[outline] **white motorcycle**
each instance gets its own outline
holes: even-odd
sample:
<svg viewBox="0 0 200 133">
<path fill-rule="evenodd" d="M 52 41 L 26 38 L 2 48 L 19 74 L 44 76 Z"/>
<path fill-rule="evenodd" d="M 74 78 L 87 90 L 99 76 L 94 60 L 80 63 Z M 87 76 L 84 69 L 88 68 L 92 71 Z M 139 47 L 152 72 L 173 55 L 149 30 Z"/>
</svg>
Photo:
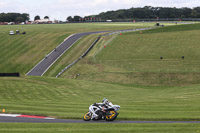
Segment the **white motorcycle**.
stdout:
<svg viewBox="0 0 200 133">
<path fill-rule="evenodd" d="M 98 116 L 98 118 L 96 119 L 93 120 L 99 120 L 114 121 L 116 119 L 119 113 L 117 112 L 120 108 L 120 106 L 118 105 L 112 105 L 112 106 L 103 110 L 98 110 L 95 112 Z M 83 116 L 83 120 L 86 121 L 90 121 L 92 117 L 92 113 L 89 111 Z"/>
</svg>

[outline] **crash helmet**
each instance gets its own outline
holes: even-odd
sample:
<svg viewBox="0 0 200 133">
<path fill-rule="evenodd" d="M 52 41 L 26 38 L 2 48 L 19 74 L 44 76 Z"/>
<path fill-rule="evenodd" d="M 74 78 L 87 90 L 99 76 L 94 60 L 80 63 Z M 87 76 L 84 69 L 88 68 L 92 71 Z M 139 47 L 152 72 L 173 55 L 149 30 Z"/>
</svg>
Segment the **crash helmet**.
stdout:
<svg viewBox="0 0 200 133">
<path fill-rule="evenodd" d="M 107 98 L 104 98 L 102 101 L 103 104 L 108 104 L 109 102 Z"/>
</svg>

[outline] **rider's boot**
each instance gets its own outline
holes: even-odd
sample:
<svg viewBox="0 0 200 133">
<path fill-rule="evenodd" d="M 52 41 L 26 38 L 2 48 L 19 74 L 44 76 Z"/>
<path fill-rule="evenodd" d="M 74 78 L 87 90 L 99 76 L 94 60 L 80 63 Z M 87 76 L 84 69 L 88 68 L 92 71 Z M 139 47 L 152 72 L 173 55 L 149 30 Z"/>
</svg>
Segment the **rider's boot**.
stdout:
<svg viewBox="0 0 200 133">
<path fill-rule="evenodd" d="M 93 120 L 97 120 L 98 119 L 98 115 L 97 114 L 93 114 L 91 119 Z"/>
</svg>

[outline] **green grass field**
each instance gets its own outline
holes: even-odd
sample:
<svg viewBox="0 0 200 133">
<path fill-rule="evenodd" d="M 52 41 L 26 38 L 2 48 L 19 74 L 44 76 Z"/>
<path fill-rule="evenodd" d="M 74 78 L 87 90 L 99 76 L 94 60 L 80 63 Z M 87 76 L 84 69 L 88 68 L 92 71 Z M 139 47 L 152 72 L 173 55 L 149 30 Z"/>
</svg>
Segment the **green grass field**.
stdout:
<svg viewBox="0 0 200 133">
<path fill-rule="evenodd" d="M 13 132 L 22 133 L 36 133 L 34 132 L 40 133 L 44 133 L 49 132 L 47 133 L 64 132 L 75 132 L 88 133 L 92 132 L 98 133 L 109 132 L 122 133 L 120 132 L 133 133 L 199 133 L 200 129 L 199 124 L 23 124 L 25 123 L 19 124 L 14 124 L 0 124 L 0 132 L 7 133 Z"/>
<path fill-rule="evenodd" d="M 99 102 L 105 97 L 109 98 L 113 103 L 121 106 L 117 120 L 168 120 L 185 121 L 200 120 L 200 88 L 199 52 L 200 48 L 199 43 L 200 24 L 171 26 L 174 24 L 164 24 L 170 26 L 147 31 L 143 31 L 143 35 L 138 32 L 126 33 L 104 37 L 97 43 L 88 56 L 80 61 L 74 66 L 67 71 L 59 78 L 55 78 L 56 74 L 84 52 L 91 43 L 95 40 L 98 35 L 93 35 L 87 36 L 78 41 L 69 51 L 64 54 L 43 77 L 32 77 L 24 76 L 27 72 L 69 35 L 74 33 L 92 31 L 112 30 L 136 28 L 153 26 L 154 23 L 97 23 L 93 24 L 40 25 L 0 26 L 0 72 L 19 72 L 23 75 L 19 78 L 0 77 L 0 113 L 4 107 L 7 113 L 17 113 L 31 115 L 39 115 L 57 118 L 74 119 L 82 119 L 84 113 L 88 111 L 89 105 L 95 102 Z M 199 124 L 50 124 L 0 123 L 0 132 L 85 132 L 142 132 L 149 132 L 156 133 L 169 132 L 175 133 L 179 132 L 188 133 L 192 132 L 196 133 L 200 132 Z M 8 31 L 17 29 L 26 31 L 28 35 L 18 35 L 12 36 L 8 35 Z M 163 56 L 164 60 L 160 60 L 160 56 Z M 185 55 L 185 60 L 180 58 Z"/>
<path fill-rule="evenodd" d="M 21 25 L 1 26 L 0 29 L 0 52 L 1 50 L 0 57 L 1 55 L 0 62 L 0 72 L 20 72 L 21 74 L 25 74 L 57 46 L 66 38 L 70 35 L 76 33 L 86 32 L 93 31 L 116 30 L 123 29 L 130 29 L 140 27 L 145 27 L 152 26 L 155 24 L 153 23 L 146 23 L 148 24 L 139 23 L 135 24 L 131 23 L 121 23 L 117 24 L 113 23 L 93 23 L 89 24 L 85 23 L 87 24 L 66 24 L 38 25 Z M 9 35 L 9 30 L 16 30 L 25 31 L 28 33 L 25 35 L 17 35 L 13 36 Z"/>
<path fill-rule="evenodd" d="M 187 25 L 173 26 L 156 29 L 147 31 L 143 31 L 143 34 L 139 34 L 139 32 L 127 33 L 120 35 L 115 35 L 102 38 L 100 41 L 91 52 L 88 57 L 80 62 L 74 67 L 67 72 L 62 75 L 62 77 L 71 78 L 77 78 L 83 80 L 87 80 L 109 82 L 113 82 L 127 84 L 138 84 L 158 86 L 162 85 L 167 86 L 181 86 L 194 84 L 198 84 L 200 81 L 200 67 L 199 69 L 200 61 L 199 62 L 200 55 L 199 53 L 200 49 L 199 42 L 200 24 L 194 24 L 192 25 Z M 163 60 L 159 60 L 162 55 Z M 108 47 L 103 48 L 104 44 Z M 76 77 L 77 73 L 81 76 Z M 185 56 L 185 59 L 182 59 L 182 56 Z"/>
<path fill-rule="evenodd" d="M 89 105 L 95 102 L 100 102 L 104 97 L 108 97 L 113 103 L 122 106 L 119 112 L 120 114 L 118 118 L 120 120 L 200 120 L 200 116 L 198 115 L 200 112 L 199 107 L 200 95 L 199 85 L 186 86 L 182 87 L 158 87 L 142 86 L 120 85 L 108 83 L 91 82 L 79 81 L 80 80 L 62 79 L 49 78 L 43 77 L 44 78 L 36 77 L 24 77 L 20 78 L 1 78 L 0 83 L 0 109 L 5 108 L 7 113 L 16 113 L 29 114 L 50 116 L 52 117 L 59 118 L 82 119 L 84 113 L 88 111 Z"/>
</svg>

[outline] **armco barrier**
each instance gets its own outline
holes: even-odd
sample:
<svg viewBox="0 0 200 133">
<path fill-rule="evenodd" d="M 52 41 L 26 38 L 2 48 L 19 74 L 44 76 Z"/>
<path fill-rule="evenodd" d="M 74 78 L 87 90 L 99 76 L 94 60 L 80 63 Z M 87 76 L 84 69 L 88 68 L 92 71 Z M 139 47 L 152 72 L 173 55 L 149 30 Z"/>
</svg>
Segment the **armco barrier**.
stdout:
<svg viewBox="0 0 200 133">
<path fill-rule="evenodd" d="M 107 36 L 115 34 L 118 34 L 122 32 L 131 32 L 136 31 L 147 30 L 155 28 L 156 27 L 151 27 L 149 28 L 134 29 L 122 30 L 121 30 L 113 32 L 99 36 L 92 44 L 83 55 L 76 60 L 72 63 L 70 64 L 66 67 L 59 73 L 57 74 L 56 78 L 57 78 L 61 75 L 67 70 L 75 64 L 80 60 L 86 56 L 98 41 L 100 40 L 101 36 Z"/>
<path fill-rule="evenodd" d="M 0 77 L 20 77 L 20 73 L 0 73 Z"/>
<path fill-rule="evenodd" d="M 82 56 L 82 58 L 84 58 L 94 46 L 100 39 L 101 37 L 100 35 L 93 43 Z"/>
<path fill-rule="evenodd" d="M 94 46 L 100 39 L 101 37 L 100 35 L 92 44 L 87 50 L 85 53 L 72 63 L 70 64 L 66 67 L 59 73 L 58 74 L 56 77 L 57 78 L 63 73 L 75 64 L 80 60 L 85 57 Z"/>
</svg>

